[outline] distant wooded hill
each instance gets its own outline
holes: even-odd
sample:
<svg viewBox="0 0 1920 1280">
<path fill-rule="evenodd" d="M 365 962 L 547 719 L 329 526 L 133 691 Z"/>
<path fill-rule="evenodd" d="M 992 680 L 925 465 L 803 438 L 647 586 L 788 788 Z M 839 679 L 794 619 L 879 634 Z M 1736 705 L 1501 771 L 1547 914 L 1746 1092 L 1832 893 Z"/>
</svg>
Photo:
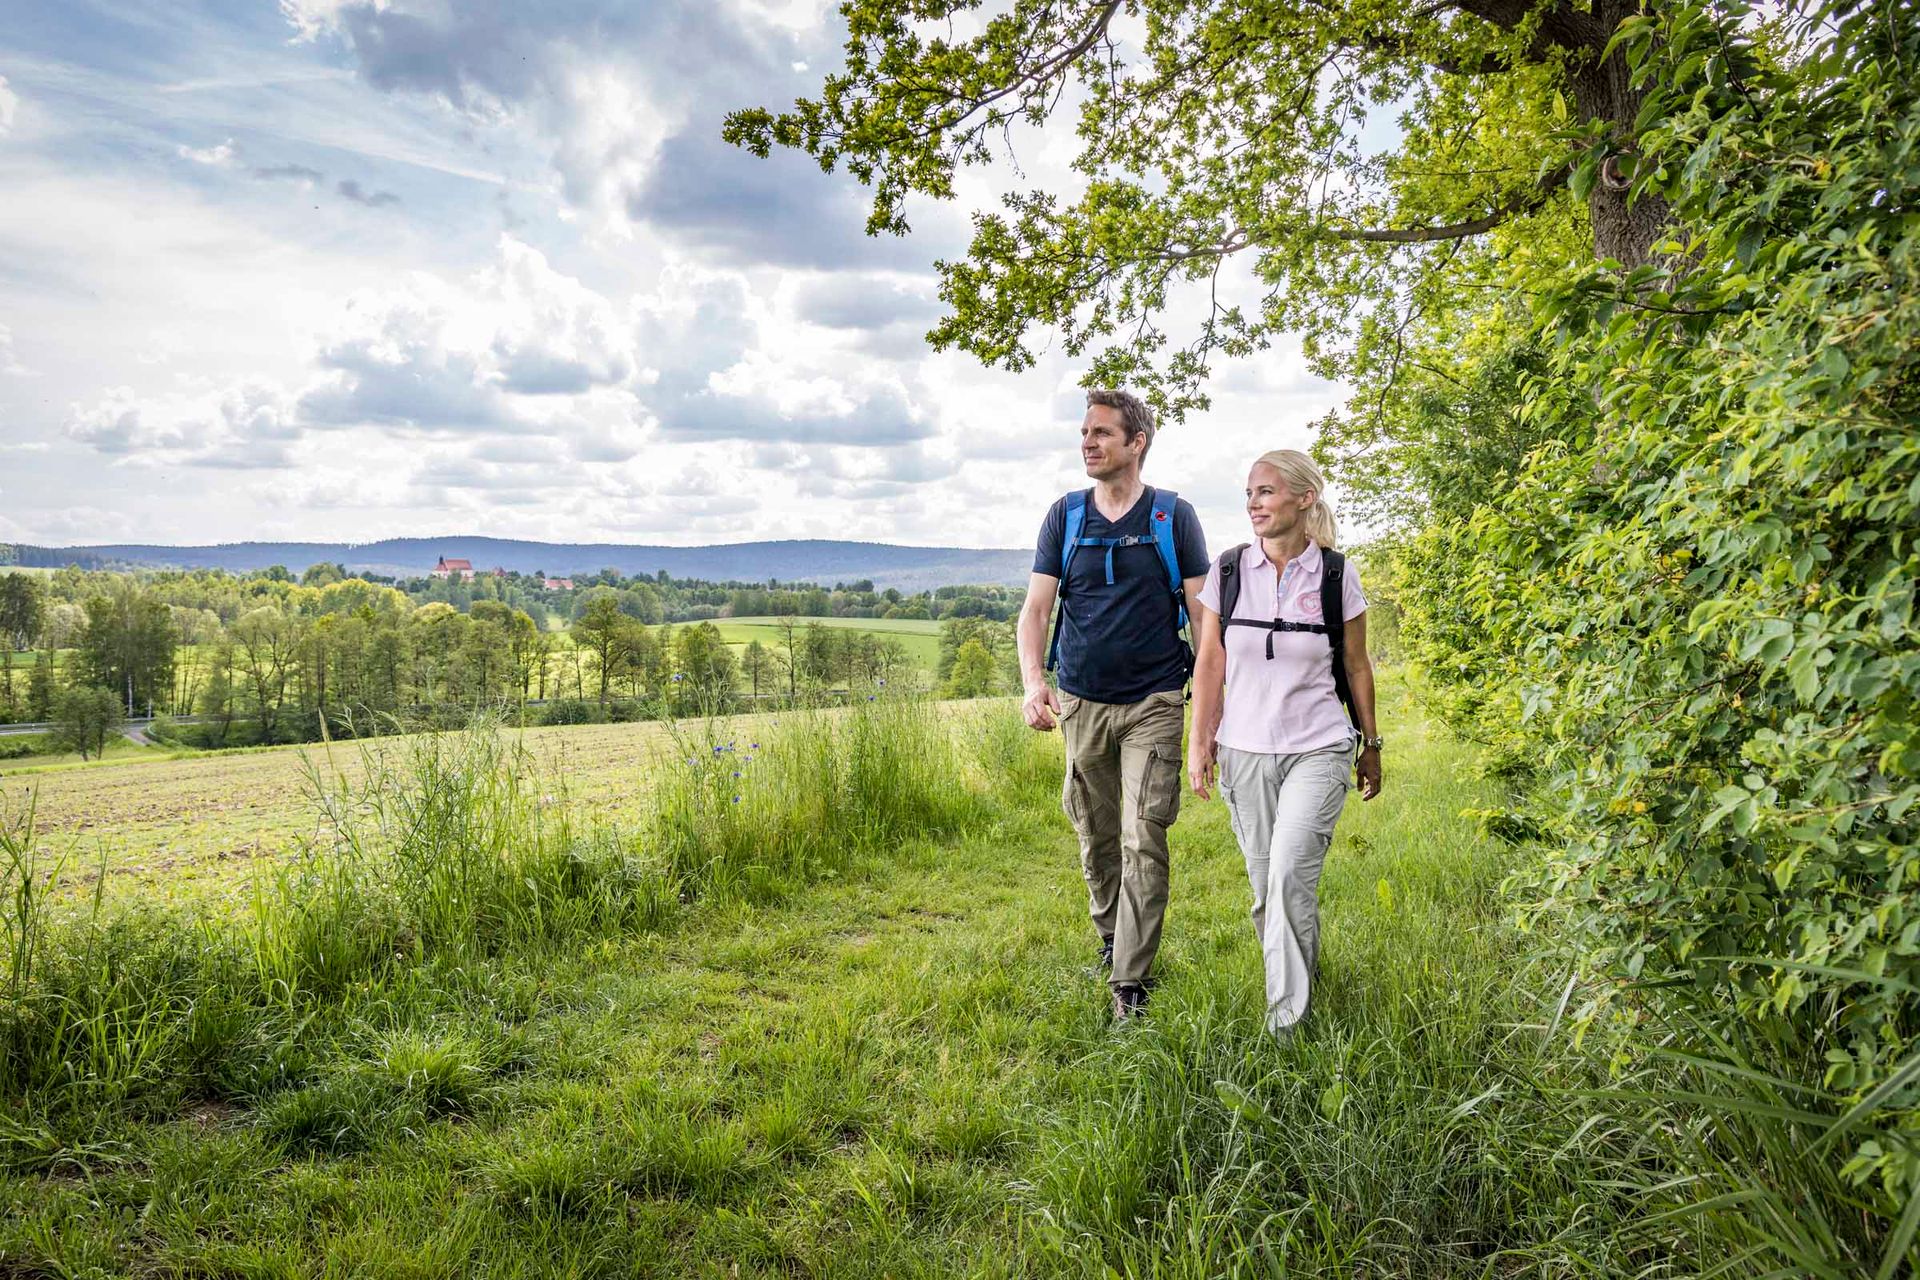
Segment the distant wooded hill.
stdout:
<svg viewBox="0 0 1920 1280">
<path fill-rule="evenodd" d="M 878 587 L 917 591 L 947 584 L 1025 584 L 1032 561 L 1032 550 L 924 547 L 828 540 L 788 540 L 691 547 L 620 544 L 564 544 L 479 537 L 395 538 L 363 544 L 331 543 L 246 542 L 205 546 L 97 545 L 57 548 L 16 545 L 17 563 L 28 566 L 223 568 L 236 573 L 281 565 L 297 575 L 316 562 L 340 562 L 352 571 L 407 577 L 427 574 L 441 557 L 469 560 L 479 572 L 494 568 L 566 576 L 613 568 L 626 575 L 666 572 L 675 577 L 716 581 L 851 582 L 868 579 Z"/>
</svg>

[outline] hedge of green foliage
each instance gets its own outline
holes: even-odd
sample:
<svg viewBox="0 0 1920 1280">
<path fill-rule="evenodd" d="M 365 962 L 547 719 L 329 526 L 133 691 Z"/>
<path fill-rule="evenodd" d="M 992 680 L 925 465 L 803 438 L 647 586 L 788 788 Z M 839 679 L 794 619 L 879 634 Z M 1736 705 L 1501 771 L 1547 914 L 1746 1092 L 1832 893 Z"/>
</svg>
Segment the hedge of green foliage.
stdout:
<svg viewBox="0 0 1920 1280">
<path fill-rule="evenodd" d="M 1920 1057 L 1920 651 L 1914 626 L 1920 539 L 1920 16 L 1913 6 L 1837 6 L 1774 33 L 1778 48 L 1804 35 L 1797 58 L 1742 43 L 1737 16 L 1690 6 L 1622 25 L 1650 92 L 1634 185 L 1671 201 L 1680 227 L 1666 262 L 1624 276 L 1600 264 L 1573 272 L 1534 307 L 1546 363 L 1514 384 L 1512 413 L 1534 445 L 1501 494 L 1477 505 L 1468 522 L 1434 521 L 1402 553 L 1408 631 L 1437 680 L 1470 692 L 1471 710 L 1518 723 L 1506 746 L 1543 770 L 1550 857 L 1533 886 L 1540 924 L 1574 931 L 1599 982 L 1581 1015 L 1636 1020 L 1675 998 L 1713 1013 L 1728 1040 L 1766 1047 L 1746 1060 L 1820 1065 L 1798 1088 L 1851 1119 L 1833 1138 L 1850 1184 L 1903 1200 L 1920 1186 Z"/>
</svg>

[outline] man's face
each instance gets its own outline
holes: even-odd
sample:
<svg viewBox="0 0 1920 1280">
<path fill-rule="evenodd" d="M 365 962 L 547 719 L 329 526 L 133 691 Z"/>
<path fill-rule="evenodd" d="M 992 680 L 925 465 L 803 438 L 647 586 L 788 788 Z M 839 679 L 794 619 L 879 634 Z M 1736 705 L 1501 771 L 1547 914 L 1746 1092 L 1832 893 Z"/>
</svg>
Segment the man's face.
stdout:
<svg viewBox="0 0 1920 1280">
<path fill-rule="evenodd" d="M 1120 409 L 1105 405 L 1093 405 L 1088 408 L 1081 430 L 1081 448 L 1087 476 L 1096 480 L 1105 480 L 1121 474 L 1136 465 L 1145 448 L 1145 436 L 1143 432 L 1129 440 Z"/>
</svg>

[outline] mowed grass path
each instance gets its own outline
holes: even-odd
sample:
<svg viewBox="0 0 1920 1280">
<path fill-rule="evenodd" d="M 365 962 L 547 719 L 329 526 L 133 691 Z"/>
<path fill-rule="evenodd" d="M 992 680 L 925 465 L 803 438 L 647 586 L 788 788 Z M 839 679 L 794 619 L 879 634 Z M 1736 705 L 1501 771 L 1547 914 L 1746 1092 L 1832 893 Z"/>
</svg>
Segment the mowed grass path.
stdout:
<svg viewBox="0 0 1920 1280">
<path fill-rule="evenodd" d="M 375 1131 L 361 1153 L 336 1157 L 290 1149 L 256 1115 L 214 1106 L 141 1128 L 72 1176 L 0 1180 L 0 1259 L 59 1274 L 413 1277 L 1065 1274 L 1416 1276 L 1572 1273 L 1546 1224 L 1585 1217 L 1577 1192 L 1549 1185 L 1492 1135 L 1516 1026 L 1515 951 L 1495 892 L 1506 855 L 1480 842 L 1458 811 L 1480 798 L 1465 755 L 1406 713 L 1390 716 L 1386 796 L 1348 807 L 1323 880 L 1323 969 L 1313 1028 L 1283 1047 L 1259 1032 L 1260 980 L 1243 869 L 1220 802 L 1189 802 L 1174 833 L 1174 886 L 1152 1019 L 1122 1030 L 1109 1023 L 1071 835 L 1048 795 L 1031 794 L 990 834 L 956 845 L 907 847 L 774 906 L 700 909 L 672 933 L 606 940 L 576 954 L 478 964 L 430 992 L 366 991 L 345 1079 L 411 1071 L 429 1045 L 494 1044 L 483 1071 L 450 1081 L 441 1112 Z"/>
</svg>

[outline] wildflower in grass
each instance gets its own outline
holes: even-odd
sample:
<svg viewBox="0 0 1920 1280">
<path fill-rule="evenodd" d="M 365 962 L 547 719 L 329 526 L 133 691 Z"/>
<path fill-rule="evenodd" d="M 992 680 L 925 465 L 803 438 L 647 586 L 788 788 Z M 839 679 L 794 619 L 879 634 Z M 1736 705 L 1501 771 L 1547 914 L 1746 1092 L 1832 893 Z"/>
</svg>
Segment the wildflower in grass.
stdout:
<svg viewBox="0 0 1920 1280">
<path fill-rule="evenodd" d="M 676 673 L 672 676 L 672 680 L 677 683 L 682 681 L 685 676 L 681 673 Z"/>
<path fill-rule="evenodd" d="M 736 779 L 740 778 L 742 776 L 740 771 L 736 770 L 732 772 L 732 777 Z"/>
<path fill-rule="evenodd" d="M 732 798 L 732 803 L 737 804 L 741 801 L 741 795 L 735 794 Z"/>
</svg>

